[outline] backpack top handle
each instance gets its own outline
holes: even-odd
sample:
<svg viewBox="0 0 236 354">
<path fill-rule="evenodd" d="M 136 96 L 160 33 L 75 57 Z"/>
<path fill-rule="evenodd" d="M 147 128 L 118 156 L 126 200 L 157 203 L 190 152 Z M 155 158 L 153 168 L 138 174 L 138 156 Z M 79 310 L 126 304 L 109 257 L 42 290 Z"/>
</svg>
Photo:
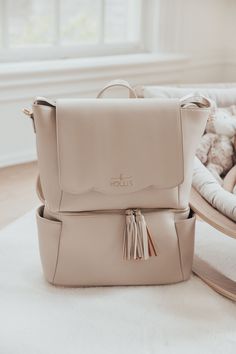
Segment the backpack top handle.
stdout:
<svg viewBox="0 0 236 354">
<path fill-rule="evenodd" d="M 137 95 L 134 88 L 125 80 L 122 80 L 118 79 L 120 80 L 115 80 L 111 81 L 106 85 L 104 86 L 102 90 L 101 89 L 97 95 L 97 98 L 101 98 L 102 97 L 104 92 L 111 88 L 116 87 L 123 87 L 129 90 L 129 98 L 137 98 Z"/>
</svg>

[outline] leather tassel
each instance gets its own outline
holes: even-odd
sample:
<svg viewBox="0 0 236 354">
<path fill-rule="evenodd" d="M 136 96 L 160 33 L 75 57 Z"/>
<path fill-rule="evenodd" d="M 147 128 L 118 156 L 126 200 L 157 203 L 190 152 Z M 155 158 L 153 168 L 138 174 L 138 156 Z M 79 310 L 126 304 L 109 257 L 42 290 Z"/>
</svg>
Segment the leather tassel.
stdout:
<svg viewBox="0 0 236 354">
<path fill-rule="evenodd" d="M 142 215 L 140 210 L 137 210 L 135 213 L 137 226 L 138 238 L 140 240 L 142 247 L 142 254 L 140 258 L 141 259 L 147 260 L 149 257 L 148 238 L 147 227 L 144 216 Z"/>
<path fill-rule="evenodd" d="M 127 210 L 126 213 L 126 226 L 124 232 L 124 234 L 123 255 L 124 259 L 130 260 L 131 259 L 135 259 L 137 247 L 138 240 L 137 239 L 137 227 L 133 210 Z"/>
<path fill-rule="evenodd" d="M 147 226 L 145 219 L 140 210 L 138 209 L 132 210 L 130 209 L 126 211 L 126 224 L 124 234 L 123 255 L 124 259 L 130 260 L 134 259 L 146 260 L 153 256 L 157 256 L 157 252 L 152 238 Z"/>
<path fill-rule="evenodd" d="M 158 253 L 155 246 L 152 238 L 148 228 L 147 229 L 148 237 L 149 253 L 150 257 L 155 256 L 159 255 L 158 254 Z"/>
<path fill-rule="evenodd" d="M 150 233 L 147 226 L 145 219 L 140 210 L 136 210 L 135 213 L 136 220 L 137 226 L 137 237 L 141 245 L 141 251 L 140 253 L 138 249 L 138 257 L 137 258 L 141 259 L 146 260 L 153 256 L 157 256 L 157 252 L 153 241 Z"/>
</svg>

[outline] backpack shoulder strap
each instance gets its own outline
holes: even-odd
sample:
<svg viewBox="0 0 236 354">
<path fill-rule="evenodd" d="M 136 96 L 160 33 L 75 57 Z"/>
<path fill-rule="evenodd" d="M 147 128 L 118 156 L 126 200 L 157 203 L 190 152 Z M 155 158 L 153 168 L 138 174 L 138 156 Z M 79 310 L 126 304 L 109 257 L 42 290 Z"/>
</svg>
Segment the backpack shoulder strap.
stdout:
<svg viewBox="0 0 236 354">
<path fill-rule="evenodd" d="M 199 257 L 195 255 L 194 258 L 193 266 L 192 271 L 207 284 L 217 292 L 222 295 L 234 301 L 236 301 L 236 282 L 233 280 L 229 278 L 217 270 L 212 266 L 210 264 L 203 260 Z"/>
</svg>

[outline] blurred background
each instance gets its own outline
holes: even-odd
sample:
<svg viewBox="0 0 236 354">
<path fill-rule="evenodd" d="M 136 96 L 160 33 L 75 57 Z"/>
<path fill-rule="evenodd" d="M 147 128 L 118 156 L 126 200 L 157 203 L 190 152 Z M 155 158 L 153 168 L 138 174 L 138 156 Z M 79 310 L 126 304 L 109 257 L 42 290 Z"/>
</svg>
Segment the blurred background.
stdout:
<svg viewBox="0 0 236 354">
<path fill-rule="evenodd" d="M 235 45 L 236 27 L 236 0 L 46 0 L 0 0 L 0 189 L 0 227 L 31 208 L 36 202 L 34 194 L 34 180 L 37 173 L 36 158 L 35 139 L 31 123 L 21 112 L 23 107 L 29 107 L 36 96 L 46 96 L 51 98 L 68 97 L 94 97 L 96 93 L 107 81 L 118 78 L 127 79 L 132 85 L 213 82 L 236 82 L 236 49 Z M 14 211 L 9 214 L 14 200 Z"/>
</svg>

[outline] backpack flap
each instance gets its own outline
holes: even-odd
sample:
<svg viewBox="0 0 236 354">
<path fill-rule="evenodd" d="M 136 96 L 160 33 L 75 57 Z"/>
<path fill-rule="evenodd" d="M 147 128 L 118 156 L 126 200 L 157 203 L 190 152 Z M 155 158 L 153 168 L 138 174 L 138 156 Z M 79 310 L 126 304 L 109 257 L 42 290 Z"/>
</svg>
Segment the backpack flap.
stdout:
<svg viewBox="0 0 236 354">
<path fill-rule="evenodd" d="M 179 100 L 137 99 L 132 100 L 124 99 L 107 99 L 103 100 L 93 99 L 59 99 L 56 105 L 56 118 L 59 174 L 60 186 L 64 192 L 77 195 L 93 191 L 108 194 L 126 194 L 148 189 L 166 189 L 175 187 L 182 183 L 184 178 L 183 160 L 182 132 Z"/>
</svg>

